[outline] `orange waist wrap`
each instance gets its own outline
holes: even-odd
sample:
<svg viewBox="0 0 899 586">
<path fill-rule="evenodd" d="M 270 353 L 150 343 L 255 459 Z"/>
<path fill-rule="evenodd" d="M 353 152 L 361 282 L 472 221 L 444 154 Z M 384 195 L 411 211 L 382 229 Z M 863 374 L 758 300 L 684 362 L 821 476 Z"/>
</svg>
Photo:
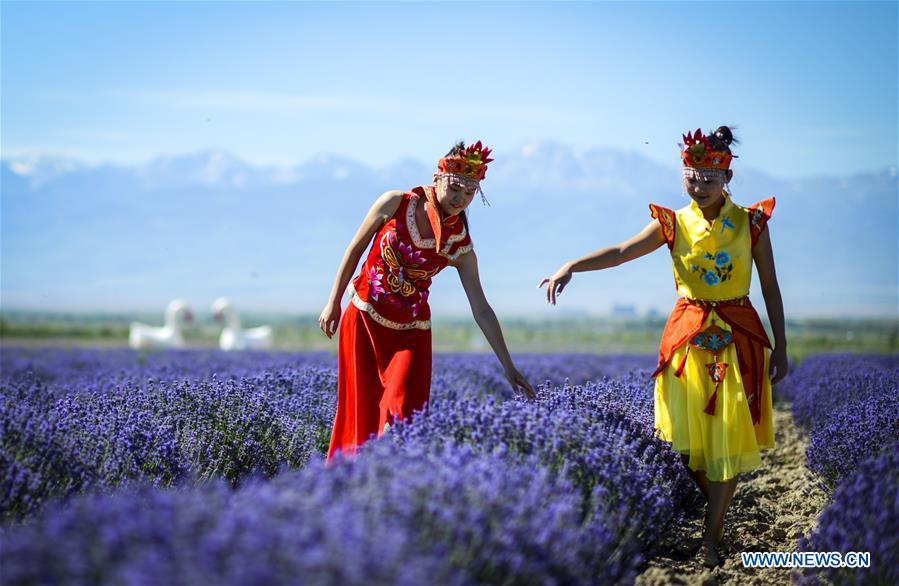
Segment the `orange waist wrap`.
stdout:
<svg viewBox="0 0 899 586">
<path fill-rule="evenodd" d="M 674 351 L 689 340 L 700 331 L 707 317 L 712 310 L 731 328 L 743 383 L 753 422 L 758 423 L 760 419 L 761 395 L 764 378 L 767 374 L 764 370 L 764 350 L 772 347 L 759 317 L 748 298 L 744 297 L 736 300 L 709 302 L 679 298 L 668 319 L 662 335 L 658 365 L 652 376 L 656 376 L 662 372 L 668 364 Z M 715 395 L 713 395 L 705 412 L 714 413 L 714 405 Z M 683 369 L 683 363 L 678 368 L 678 375 Z"/>
</svg>

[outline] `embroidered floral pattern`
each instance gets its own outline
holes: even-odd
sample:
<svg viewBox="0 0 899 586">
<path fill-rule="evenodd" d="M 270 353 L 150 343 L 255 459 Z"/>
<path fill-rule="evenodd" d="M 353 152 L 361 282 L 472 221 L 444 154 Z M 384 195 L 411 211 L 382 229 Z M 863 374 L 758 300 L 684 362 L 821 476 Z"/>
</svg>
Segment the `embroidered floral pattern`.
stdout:
<svg viewBox="0 0 899 586">
<path fill-rule="evenodd" d="M 691 347 L 710 352 L 713 356 L 712 362 L 706 364 L 708 373 L 715 386 L 715 390 L 708 399 L 704 412 L 714 416 L 718 389 L 725 376 L 729 364 L 719 361 L 719 353 L 733 342 L 733 333 L 721 327 L 713 320 L 711 325 L 702 331 L 694 335 L 690 340 Z"/>
<path fill-rule="evenodd" d="M 417 317 L 424 309 L 427 305 L 427 300 L 429 296 L 429 290 L 424 290 L 420 292 L 419 299 L 412 307 L 412 316 Z"/>
<path fill-rule="evenodd" d="M 405 297 L 409 297 L 418 292 L 415 283 L 429 278 L 437 273 L 439 269 L 425 267 L 426 260 L 421 251 L 415 249 L 409 244 L 401 242 L 395 229 L 385 233 L 380 244 L 382 257 L 387 265 L 389 271 L 386 280 L 391 292 L 400 294 Z"/>
<path fill-rule="evenodd" d="M 764 210 L 760 207 L 759 207 L 752 210 L 750 219 L 751 225 L 754 229 L 758 229 L 761 225 L 765 215 Z"/>
<path fill-rule="evenodd" d="M 770 218 L 775 204 L 775 198 L 769 198 L 769 199 L 757 202 L 748 208 L 752 243 L 754 245 L 765 226 L 767 222 Z"/>
<path fill-rule="evenodd" d="M 708 286 L 715 286 L 730 279 L 733 271 L 733 265 L 730 255 L 725 251 L 720 251 L 714 254 L 706 252 L 702 258 L 713 262 L 714 266 L 710 269 L 692 264 L 691 268 L 693 272 L 699 271 L 702 279 Z"/>
<path fill-rule="evenodd" d="M 379 295 L 383 295 L 385 291 L 384 287 L 382 286 L 383 276 L 375 267 L 372 267 L 369 272 L 368 284 L 372 299 L 379 300 Z"/>
<path fill-rule="evenodd" d="M 751 244 L 755 243 L 751 220 L 756 208 L 764 203 L 764 209 L 769 210 L 773 207 L 773 198 L 750 208 L 738 205 L 726 196 L 717 217 L 710 222 L 704 216 L 701 209 L 693 202 L 676 211 L 676 238 L 671 252 L 676 291 L 681 297 L 714 301 L 739 298 L 749 294 L 752 276 L 753 260 Z M 757 222 L 767 222 L 771 216 L 757 215 Z"/>
<path fill-rule="evenodd" d="M 675 235 L 676 226 L 675 221 L 675 214 L 673 211 L 654 204 L 650 204 L 650 208 L 652 213 L 652 217 L 658 219 L 662 228 L 663 234 L 670 249 L 673 246 Z"/>
<path fill-rule="evenodd" d="M 692 145 L 686 149 L 694 166 L 699 167 L 706 165 L 709 155 L 704 144 L 700 142 Z"/>
<path fill-rule="evenodd" d="M 363 300 L 353 288 L 352 293 L 352 303 L 359 309 L 366 312 L 379 324 L 392 329 L 399 330 L 421 329 L 428 330 L 431 324 L 430 320 L 417 320 L 407 323 L 401 323 L 382 317 L 371 304 Z"/>
<path fill-rule="evenodd" d="M 711 363 L 707 364 L 709 374 L 713 381 L 718 385 L 724 380 L 727 368 L 729 364 L 716 361 Z"/>
<path fill-rule="evenodd" d="M 694 347 L 716 353 L 728 346 L 733 340 L 732 333 L 716 325 L 712 325 L 694 336 L 690 342 Z"/>
<path fill-rule="evenodd" d="M 448 227 L 445 241 L 441 238 L 441 251 L 435 251 L 435 239 L 422 239 L 416 221 L 416 206 L 423 201 L 421 194 L 414 192 L 405 196 L 405 209 L 401 209 L 381 228 L 369 253 L 363 269 L 354 281 L 352 302 L 356 307 L 370 315 L 377 323 L 396 330 L 429 329 L 429 286 L 432 278 L 451 261 L 473 249 L 467 230 L 457 215 L 443 224 Z"/>
</svg>

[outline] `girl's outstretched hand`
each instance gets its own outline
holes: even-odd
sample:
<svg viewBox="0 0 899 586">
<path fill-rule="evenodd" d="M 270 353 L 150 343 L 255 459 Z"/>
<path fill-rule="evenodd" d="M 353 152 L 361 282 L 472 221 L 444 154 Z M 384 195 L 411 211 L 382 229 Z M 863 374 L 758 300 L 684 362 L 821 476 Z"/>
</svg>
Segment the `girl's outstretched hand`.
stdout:
<svg viewBox="0 0 899 586">
<path fill-rule="evenodd" d="M 341 314 L 341 307 L 339 301 L 337 302 L 329 302 L 323 310 L 319 319 L 320 329 L 326 334 L 329 339 L 336 333 Z"/>
<path fill-rule="evenodd" d="M 785 349 L 775 348 L 771 355 L 769 367 L 769 375 L 772 385 L 775 384 L 781 380 L 787 375 L 789 366 L 788 363 L 788 356 Z"/>
<path fill-rule="evenodd" d="M 549 278 L 544 278 L 538 286 L 538 288 L 548 283 L 547 292 L 547 302 L 556 305 L 556 298 L 563 290 L 572 278 L 572 275 L 569 264 L 566 264 Z"/>
<path fill-rule="evenodd" d="M 533 400 L 536 398 L 536 394 L 533 388 L 526 378 L 513 366 L 505 371 L 505 375 L 508 381 L 512 386 L 513 390 L 517 391 L 522 390 L 529 400 Z"/>
</svg>

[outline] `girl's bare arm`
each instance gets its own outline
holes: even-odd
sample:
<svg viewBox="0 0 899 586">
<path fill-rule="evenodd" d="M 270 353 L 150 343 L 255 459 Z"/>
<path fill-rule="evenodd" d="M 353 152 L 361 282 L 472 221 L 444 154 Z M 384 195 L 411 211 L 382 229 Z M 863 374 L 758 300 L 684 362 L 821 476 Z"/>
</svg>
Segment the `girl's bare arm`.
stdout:
<svg viewBox="0 0 899 586">
<path fill-rule="evenodd" d="M 660 224 L 654 219 L 639 233 L 633 237 L 616 245 L 600 249 L 593 253 L 576 260 L 565 263 L 555 274 L 542 280 L 538 287 L 548 283 L 547 294 L 547 301 L 556 305 L 556 296 L 561 293 L 572 277 L 573 273 L 604 269 L 620 265 L 650 253 L 664 244 L 665 240 Z"/>
<path fill-rule="evenodd" d="M 772 370 L 776 372 L 771 382 L 775 383 L 782 379 L 787 373 L 787 344 L 785 330 L 785 319 L 782 299 L 776 275 L 772 246 L 768 229 L 766 226 L 761 233 L 753 249 L 753 255 L 761 286 L 768 316 L 774 336 L 774 352 L 772 356 Z"/>
<path fill-rule="evenodd" d="M 521 389 L 529 399 L 534 399 L 536 395 L 531 383 L 518 371 L 513 362 L 506 345 L 500 325 L 492 308 L 489 304 L 483 291 L 480 279 L 476 253 L 472 251 L 463 255 L 453 264 L 457 269 L 474 318 L 504 369 L 506 377 L 513 389 L 517 390 Z"/>
<path fill-rule="evenodd" d="M 403 197 L 403 191 L 392 190 L 384 193 L 373 204 L 345 251 L 341 261 L 325 308 L 320 317 L 320 327 L 329 338 L 336 332 L 341 310 L 340 299 L 355 271 L 359 261 L 373 236 L 381 226 L 395 214 Z"/>
</svg>

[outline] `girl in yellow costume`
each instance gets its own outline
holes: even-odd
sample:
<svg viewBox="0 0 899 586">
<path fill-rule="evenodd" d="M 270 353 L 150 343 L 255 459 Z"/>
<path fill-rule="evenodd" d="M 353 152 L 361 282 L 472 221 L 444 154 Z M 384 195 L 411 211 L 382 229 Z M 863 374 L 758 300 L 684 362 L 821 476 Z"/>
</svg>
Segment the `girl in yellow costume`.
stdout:
<svg viewBox="0 0 899 586">
<path fill-rule="evenodd" d="M 693 201 L 676 212 L 650 203 L 653 220 L 636 237 L 564 265 L 539 285 L 548 284 L 547 301 L 554 304 L 574 273 L 609 268 L 633 260 L 666 245 L 671 253 L 678 300 L 663 331 L 655 385 L 655 426 L 659 435 L 681 454 L 684 464 L 708 502 L 700 559 L 709 568 L 719 564 L 716 548 L 724 533 L 724 518 L 736 487 L 738 475 L 761 465 L 760 450 L 774 447 L 771 386 L 787 374 L 787 355 L 782 301 L 775 273 L 772 247 L 766 225 L 775 205 L 774 197 L 745 208 L 734 203 L 725 189 L 732 177 L 730 145 L 735 142 L 730 128 L 723 126 L 707 137 L 699 130 L 685 135 L 681 150 L 684 188 Z M 748 297 L 753 261 L 756 265 L 775 340 L 774 350 Z"/>
</svg>

